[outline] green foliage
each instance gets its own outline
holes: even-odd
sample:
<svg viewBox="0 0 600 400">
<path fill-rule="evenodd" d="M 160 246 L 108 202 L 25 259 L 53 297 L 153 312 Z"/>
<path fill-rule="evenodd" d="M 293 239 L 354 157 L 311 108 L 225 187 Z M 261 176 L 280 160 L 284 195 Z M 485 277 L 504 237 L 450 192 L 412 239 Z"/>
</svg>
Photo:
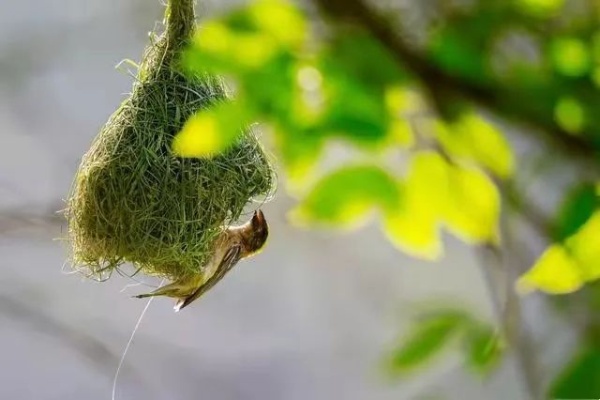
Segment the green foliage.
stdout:
<svg viewBox="0 0 600 400">
<path fill-rule="evenodd" d="M 559 210 L 556 223 L 554 228 L 553 237 L 555 241 L 563 241 L 576 232 L 592 215 L 598 204 L 598 197 L 595 185 L 585 183 L 577 187 L 567 194 Z"/>
<path fill-rule="evenodd" d="M 428 151 L 415 153 L 410 162 L 408 172 L 404 180 L 404 185 L 402 204 L 395 212 L 387 216 L 384 222 L 384 229 L 391 242 L 400 249 L 411 255 L 425 259 L 438 259 L 443 252 L 440 234 L 441 220 L 445 214 L 448 173 L 448 165 L 440 155 L 434 152 Z M 430 184 L 435 181 L 437 185 Z"/>
<path fill-rule="evenodd" d="M 406 178 L 374 167 L 349 167 L 325 177 L 312 190 L 302 189 L 302 183 L 312 173 L 326 142 L 340 139 L 367 153 L 375 155 L 390 147 L 412 148 L 415 143 L 415 131 L 406 116 L 427 108 L 425 100 L 420 98 L 421 107 L 415 108 L 413 91 L 406 86 L 407 77 L 402 68 L 378 42 L 361 30 L 350 30 L 317 47 L 300 12 L 284 2 L 270 1 L 257 3 L 205 25 L 184 57 L 184 63 L 190 71 L 205 70 L 218 71 L 234 82 L 236 100 L 227 114 L 209 110 L 191 119 L 173 144 L 180 155 L 202 155 L 227 146 L 237 137 L 225 128 L 220 136 L 217 127 L 235 126 L 241 118 L 268 123 L 274 129 L 277 149 L 292 185 L 299 186 L 306 197 L 292 214 L 293 220 L 301 224 L 316 223 L 347 228 L 360 226 L 370 210 L 379 209 L 386 235 L 399 248 L 418 257 L 437 259 L 442 253 L 439 228 L 443 226 L 467 240 L 474 242 L 495 242 L 499 205 L 497 191 L 487 177 L 474 167 L 481 166 L 503 178 L 512 174 L 513 164 L 511 152 L 504 139 L 495 128 L 470 111 L 451 124 L 438 123 L 437 138 L 453 160 L 447 161 L 434 154 L 417 153 Z M 291 33 L 275 22 L 257 18 L 263 7 L 271 8 L 298 30 Z M 195 138 L 195 131 L 214 132 L 215 141 L 204 132 L 202 140 Z M 260 48 L 253 57 L 250 49 L 255 45 Z M 377 60 L 377 68 L 372 68 L 372 60 Z M 286 40 L 279 36 L 285 31 Z"/>
<path fill-rule="evenodd" d="M 503 342 L 497 331 L 488 326 L 482 324 L 472 323 L 466 333 L 464 343 L 466 350 L 466 363 L 468 368 L 478 374 L 489 374 L 499 363 L 503 354 L 504 346 Z"/>
<path fill-rule="evenodd" d="M 188 158 L 210 158 L 215 155 L 223 153 L 231 147 L 242 135 L 242 129 L 246 124 L 243 118 L 243 114 L 237 113 L 238 109 L 235 104 L 229 103 L 222 103 L 208 109 L 204 112 L 193 115 L 188 119 L 173 142 L 172 146 L 174 151 L 178 156 Z"/>
<path fill-rule="evenodd" d="M 291 217 L 297 224 L 355 229 L 375 214 L 388 240 L 405 253 L 431 261 L 443 256 L 442 233 L 446 230 L 470 243 L 497 244 L 501 203 L 498 187 L 517 173 L 519 166 L 502 131 L 479 112 L 479 103 L 499 117 L 532 126 L 551 142 L 565 143 L 596 157 L 600 151 L 600 98 L 600 37 L 592 1 L 582 0 L 590 11 L 582 14 L 563 12 L 565 0 L 474 1 L 460 7 L 449 4 L 414 48 L 400 38 L 390 46 L 381 30 L 344 24 L 316 37 L 313 25 L 300 10 L 283 0 L 258 1 L 204 25 L 182 60 L 189 73 L 201 71 L 219 72 L 230 83 L 236 98 L 226 113 L 208 110 L 192 119 L 173 144 L 179 153 L 200 156 L 231 145 L 236 137 L 230 128 L 241 121 L 261 121 L 273 134 L 275 146 L 290 185 L 301 198 Z M 518 283 L 520 291 L 540 290 L 554 294 L 570 293 L 600 277 L 600 248 L 596 239 L 600 233 L 600 218 L 595 189 L 588 185 L 568 196 L 551 231 L 554 241 Z M 394 354 L 397 371 L 412 370 L 433 357 L 455 338 L 463 338 L 466 362 L 474 371 L 487 372 L 497 365 L 503 346 L 491 328 L 471 318 L 452 318 L 442 315 L 418 326 Z M 318 177 L 316 167 L 331 141 L 353 147 L 360 160 Z M 396 155 L 400 150 L 408 164 L 405 172 L 396 171 L 380 163 L 380 155 Z M 194 124 L 219 139 L 194 139 Z M 517 37 L 516 46 L 507 46 L 506 40 Z M 401 49 L 393 55 L 389 48 Z"/>
<path fill-rule="evenodd" d="M 598 212 L 598 194 L 596 185 L 588 183 L 582 183 L 567 194 L 559 210 L 553 229 L 552 236 L 556 243 L 550 246 L 527 273 L 522 276 L 518 283 L 519 288 L 525 292 L 537 289 L 553 294 L 562 294 L 571 293 L 579 289 L 586 283 L 593 282 L 600 277 L 600 264 L 597 258 L 600 254 L 596 238 L 600 233 L 600 216 Z"/>
<path fill-rule="evenodd" d="M 497 366 L 503 354 L 504 348 L 499 334 L 490 326 L 463 310 L 442 308 L 422 314 L 416 320 L 405 335 L 399 341 L 399 346 L 390 352 L 386 359 L 387 371 L 394 376 L 402 376 L 413 373 L 429 366 L 431 362 L 440 357 L 444 351 L 456 344 L 460 343 L 466 367 L 478 375 L 487 375 Z"/>
<path fill-rule="evenodd" d="M 465 168 L 450 166 L 449 170 L 447 207 L 447 211 L 444 219 L 450 231 L 470 242 L 477 243 L 498 243 L 498 224 L 500 213 L 500 197 L 496 187 L 488 177 L 479 170 L 472 168 Z"/>
<path fill-rule="evenodd" d="M 377 166 L 362 165 L 345 167 L 327 176 L 317 183 L 309 195 L 292 212 L 292 218 L 298 223 L 303 224 L 313 222 L 345 227 L 354 225 L 364 219 L 373 210 L 378 210 L 385 215 L 394 212 L 401 202 L 401 188 L 398 181 L 391 175 Z"/>
<path fill-rule="evenodd" d="M 560 74 L 571 77 L 579 77 L 584 75 L 589 72 L 591 62 L 591 58 L 585 42 L 576 38 L 562 37 L 555 40 L 551 46 L 551 57 L 555 67 Z"/>
<path fill-rule="evenodd" d="M 491 124 L 481 117 L 473 113 L 465 113 L 452 122 L 446 123 L 437 120 L 433 129 L 435 136 L 447 153 L 451 155 L 459 161 L 464 161 L 487 168 L 496 175 L 502 178 L 507 178 L 512 175 L 514 168 L 514 162 L 512 152 L 503 134 Z"/>
<path fill-rule="evenodd" d="M 447 26 L 439 30 L 430 41 L 430 50 L 431 60 L 439 64 L 442 68 L 447 69 L 450 73 L 480 81 L 485 81 L 487 78 L 486 60 L 481 57 L 480 47 L 482 43 L 473 40 L 473 36 L 470 36 L 466 29 L 468 26 L 463 25 L 459 26 Z M 485 37 L 476 29 L 473 33 L 477 37 Z"/>
<path fill-rule="evenodd" d="M 578 354 L 569 362 L 565 368 L 553 383 L 549 395 L 553 399 L 592 399 L 600 397 L 600 349 L 595 347 L 581 349 Z"/>
<path fill-rule="evenodd" d="M 521 8 L 525 12 L 530 14 L 533 16 L 545 18 L 550 17 L 554 15 L 561 10 L 566 0 L 515 0 L 516 5 Z"/>
<path fill-rule="evenodd" d="M 566 131 L 575 134 L 581 132 L 585 126 L 586 120 L 586 112 L 580 101 L 571 97 L 561 97 L 558 101 L 555 107 L 555 118 L 558 125 Z"/>
<path fill-rule="evenodd" d="M 570 293 L 578 289 L 583 285 L 584 281 L 579 267 L 564 246 L 556 244 L 548 248 L 528 272 L 521 276 L 517 284 L 520 291 L 524 293 L 537 289 L 553 294 L 561 294 Z"/>
<path fill-rule="evenodd" d="M 500 180 L 509 179 L 515 171 L 515 159 L 503 134 L 465 102 L 456 103 L 442 91 L 433 93 L 438 107 L 453 107 L 450 121 L 421 115 L 432 108 L 421 88 L 431 83 L 419 81 L 407 66 L 364 30 L 354 27 L 328 33 L 328 41 L 319 41 L 312 32 L 312 26 L 298 9 L 284 1 L 258 1 L 205 25 L 182 60 L 189 71 L 206 70 L 220 72 L 234 85 L 236 101 L 225 114 L 210 110 L 191 120 L 175 143 L 181 154 L 200 155 L 205 153 L 197 147 L 208 146 L 209 153 L 236 140 L 228 127 L 239 121 L 261 121 L 273 129 L 277 151 L 290 181 L 303 197 L 291 216 L 298 223 L 350 228 L 358 227 L 376 210 L 387 238 L 400 249 L 419 258 L 436 259 L 442 255 L 441 232 L 443 228 L 472 243 L 497 243 L 500 196 L 489 174 Z M 600 129 L 600 120 L 593 111 L 600 106 L 600 99 L 588 84 L 598 69 L 600 36 L 589 22 L 564 24 L 547 38 L 540 36 L 550 18 L 558 18 L 563 0 L 515 0 L 511 2 L 476 1 L 472 6 L 453 11 L 452 17 L 441 21 L 421 49 L 424 62 L 471 87 L 489 94 L 496 113 L 588 138 Z M 589 186 L 564 205 L 554 233 L 557 243 L 550 247 L 518 284 L 522 290 L 540 289 L 552 293 L 568 293 L 599 276 L 598 251 L 594 245 L 596 200 Z M 369 159 L 391 148 L 401 148 L 411 153 L 407 173 L 400 174 L 370 162 L 344 167 L 317 180 L 313 188 L 302 185 L 312 175 L 326 144 L 338 139 L 358 149 Z M 531 51 L 539 56 L 535 66 L 519 61 L 520 67 L 499 75 L 492 66 L 498 59 L 496 39 L 512 31 L 533 39 Z M 194 139 L 194 124 L 214 134 L 220 140 Z M 433 141 L 433 150 L 422 146 Z"/>
<path fill-rule="evenodd" d="M 440 229 L 444 227 L 467 241 L 475 243 L 494 243 L 497 239 L 497 225 L 500 209 L 500 203 L 497 190 L 488 177 L 476 169 L 450 163 L 434 151 L 415 152 L 411 160 L 408 173 L 403 182 L 404 192 L 401 205 L 395 212 L 387 216 L 384 222 L 385 230 L 391 242 L 408 253 L 425 259 L 438 259 L 442 252 Z"/>
<path fill-rule="evenodd" d="M 466 321 L 465 317 L 462 313 L 458 313 L 453 311 L 447 312 L 442 311 L 426 317 L 412 326 L 411 332 L 401 340 L 401 345 L 390 354 L 390 371 L 397 374 L 410 372 L 419 367 L 423 366 L 435 356 L 439 354 L 451 340 L 454 337 L 459 333 Z"/>
<path fill-rule="evenodd" d="M 580 288 L 583 284 L 597 280 L 600 276 L 600 244 L 597 239 L 600 231 L 600 211 L 595 211 L 577 230 L 574 234 L 565 239 L 563 243 L 550 246 L 531 269 L 521 277 L 518 284 L 522 291 L 537 289 L 552 293 L 570 293 Z"/>
</svg>

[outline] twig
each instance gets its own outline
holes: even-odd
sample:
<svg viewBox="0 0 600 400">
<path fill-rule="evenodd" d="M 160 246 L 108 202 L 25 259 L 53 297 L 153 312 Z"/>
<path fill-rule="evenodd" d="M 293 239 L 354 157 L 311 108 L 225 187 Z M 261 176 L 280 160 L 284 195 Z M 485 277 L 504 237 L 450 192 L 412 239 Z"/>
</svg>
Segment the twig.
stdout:
<svg viewBox="0 0 600 400">
<path fill-rule="evenodd" d="M 479 247 L 479 253 L 481 264 L 481 269 L 488 288 L 495 312 L 508 343 L 514 351 L 519 369 L 530 399 L 535 400 L 542 400 L 543 397 L 538 365 L 532 339 L 523 321 L 521 314 L 521 302 L 514 288 L 513 274 L 506 258 L 506 252 L 496 248 L 486 247 Z"/>
</svg>

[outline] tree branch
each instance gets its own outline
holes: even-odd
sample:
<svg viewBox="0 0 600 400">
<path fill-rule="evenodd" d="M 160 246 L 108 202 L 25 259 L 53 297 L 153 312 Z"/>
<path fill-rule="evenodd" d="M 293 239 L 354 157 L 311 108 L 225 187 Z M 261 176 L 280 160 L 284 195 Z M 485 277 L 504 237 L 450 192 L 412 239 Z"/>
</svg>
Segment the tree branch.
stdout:
<svg viewBox="0 0 600 400">
<path fill-rule="evenodd" d="M 505 89 L 473 82 L 450 73 L 430 62 L 407 44 L 400 34 L 380 15 L 363 0 L 313 0 L 331 19 L 346 21 L 359 25 L 368 31 L 386 47 L 399 63 L 408 69 L 420 82 L 439 108 L 457 98 L 476 103 L 499 115 L 509 118 L 532 129 L 532 133 L 537 134 L 545 141 L 572 154 L 590 161 L 597 167 L 600 154 L 589 141 L 582 137 L 572 135 L 560 127 L 550 118 L 546 118 L 535 109 L 535 104 L 517 98 Z"/>
</svg>

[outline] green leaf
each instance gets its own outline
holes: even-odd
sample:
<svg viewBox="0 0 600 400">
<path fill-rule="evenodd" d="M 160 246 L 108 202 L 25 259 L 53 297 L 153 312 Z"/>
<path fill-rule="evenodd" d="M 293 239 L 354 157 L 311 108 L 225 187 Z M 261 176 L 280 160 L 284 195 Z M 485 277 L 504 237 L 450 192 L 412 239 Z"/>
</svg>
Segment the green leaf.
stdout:
<svg viewBox="0 0 600 400">
<path fill-rule="evenodd" d="M 394 177 L 379 167 L 370 165 L 357 165 L 345 167 L 334 172 L 319 181 L 311 191 L 290 214 L 291 219 L 298 224 L 303 225 L 315 223 L 346 228 L 353 228 L 365 221 L 371 212 L 378 209 L 385 213 L 397 208 L 400 202 L 400 186 Z"/>
<path fill-rule="evenodd" d="M 223 74 L 241 74 L 248 68 L 244 63 L 240 64 L 238 57 L 237 47 L 239 46 L 237 39 L 241 34 L 235 32 L 223 20 L 213 20 L 204 24 L 202 28 L 197 31 L 191 45 L 183 52 L 181 61 L 185 69 L 191 74 L 203 73 L 207 72 Z M 271 49 L 273 46 L 266 46 L 266 49 Z M 258 59 L 266 58 L 263 56 Z"/>
<path fill-rule="evenodd" d="M 383 89 L 378 88 L 371 83 L 362 81 L 362 77 L 353 74 L 352 70 L 347 66 L 338 65 L 339 60 L 331 61 L 328 54 L 321 61 L 322 65 L 320 69 L 325 77 L 323 84 L 323 94 L 325 99 L 326 109 L 322 124 L 322 130 L 333 136 L 346 139 L 364 148 L 383 143 L 387 137 L 389 114 L 386 107 Z"/>
<path fill-rule="evenodd" d="M 297 48 L 304 44 L 307 34 L 307 24 L 305 18 L 295 5 L 289 2 L 281 0 L 262 0 L 256 2 L 249 7 L 248 11 L 250 16 L 256 25 L 260 30 L 269 34 L 284 46 L 291 48 Z"/>
<path fill-rule="evenodd" d="M 405 119 L 395 119 L 389 125 L 387 134 L 389 142 L 389 146 L 396 146 L 400 148 L 411 148 L 415 141 L 413 129 L 409 121 Z"/>
<path fill-rule="evenodd" d="M 496 243 L 498 239 L 498 228 L 500 213 L 500 196 L 496 187 L 486 175 L 477 169 L 454 166 L 448 169 L 448 196 L 445 200 L 446 204 L 444 217 L 443 219 L 448 229 L 464 240 L 476 243 Z"/>
<path fill-rule="evenodd" d="M 498 240 L 498 224 L 500 212 L 500 198 L 496 187 L 486 175 L 475 169 L 449 165 L 438 153 L 426 151 L 417 153 L 412 160 L 409 172 L 404 185 L 404 194 L 401 205 L 396 212 L 386 215 L 384 222 L 385 231 L 390 241 L 402 250 L 416 257 L 433 260 L 438 259 L 442 254 L 442 248 L 439 228 L 442 223 L 452 232 L 467 241 L 479 243 L 486 242 L 493 243 Z"/>
<path fill-rule="evenodd" d="M 507 178 L 512 175 L 514 168 L 514 160 L 511 148 L 502 133 L 490 123 L 475 113 L 469 112 L 462 115 L 452 122 L 446 123 L 437 120 L 433 130 L 438 140 L 443 147 L 451 156 L 459 161 L 473 162 L 486 168 L 501 178 Z"/>
<path fill-rule="evenodd" d="M 210 158 L 224 151 L 235 142 L 237 138 L 241 135 L 246 124 L 245 111 L 239 103 L 227 102 L 223 102 L 193 115 L 187 120 L 182 129 L 175 137 L 172 144 L 172 149 L 175 154 L 180 157 L 191 158 Z"/>
<path fill-rule="evenodd" d="M 298 119 L 293 109 L 294 103 L 297 61 L 288 54 L 279 54 L 268 63 L 255 70 L 249 71 L 238 77 L 238 96 L 245 96 L 262 118 L 286 127 L 291 132 L 303 127 L 302 120 Z"/>
<path fill-rule="evenodd" d="M 382 94 L 385 87 L 402 81 L 407 77 L 392 54 L 376 39 L 366 32 L 356 29 L 351 31 L 346 31 L 332 39 L 322 56 L 324 62 L 328 69 L 341 71 L 352 80 L 363 86 L 372 88 Z"/>
<path fill-rule="evenodd" d="M 552 59 L 557 70 L 562 74 L 571 77 L 578 77 L 586 74 L 589 70 L 591 63 L 591 55 L 585 42 L 577 38 L 561 37 L 552 42 L 550 49 Z"/>
<path fill-rule="evenodd" d="M 581 102 L 574 98 L 570 97 L 563 97 L 558 100 L 554 110 L 554 118 L 559 126 L 568 132 L 574 134 L 580 133 L 583 129 L 586 123 L 586 112 Z"/>
<path fill-rule="evenodd" d="M 392 352 L 389 361 L 390 372 L 397 374 L 403 374 L 411 372 L 432 360 L 435 356 L 440 354 L 453 338 L 455 338 L 464 326 L 466 319 L 463 313 L 449 311 L 451 312 L 440 312 L 429 316 L 413 326 L 407 336 L 402 339 L 399 347 Z"/>
<path fill-rule="evenodd" d="M 517 5 L 525 12 L 533 16 L 540 17 L 548 17 L 552 16 L 560 10 L 563 6 L 565 1 L 563 0 L 516 0 Z"/>
<path fill-rule="evenodd" d="M 388 125 L 387 134 L 387 146 L 407 149 L 412 147 L 415 141 L 415 136 L 410 118 L 415 116 L 418 112 L 425 112 L 427 109 L 427 102 L 418 90 L 404 86 L 394 85 L 386 88 L 384 98 L 387 111 L 391 120 Z"/>
<path fill-rule="evenodd" d="M 329 75 L 326 84 L 328 103 L 328 111 L 323 122 L 322 129 L 332 136 L 344 138 L 364 147 L 383 142 L 387 135 L 387 127 L 388 117 L 383 98 L 358 85 L 355 81 L 338 79 Z"/>
<path fill-rule="evenodd" d="M 433 61 L 452 74 L 463 76 L 475 81 L 485 81 L 487 70 L 486 65 L 485 52 L 481 52 L 481 45 L 479 42 L 485 35 L 479 35 L 475 36 L 465 29 L 467 24 L 464 24 L 459 27 L 448 26 L 436 32 L 432 37 L 429 50 Z M 474 19 L 464 21 L 465 23 L 474 22 Z M 480 29 L 471 27 L 468 29 L 478 31 Z"/>
<path fill-rule="evenodd" d="M 591 281 L 600 278 L 600 211 L 595 211 L 593 215 L 587 220 L 575 234 L 566 240 L 565 246 L 577 263 L 582 276 L 585 281 Z"/>
<path fill-rule="evenodd" d="M 562 245 L 555 244 L 549 247 L 537 261 L 530 270 L 520 277 L 517 283 L 518 290 L 522 293 L 526 293 L 535 290 L 540 290 L 552 294 L 564 294 L 573 292 L 579 289 L 584 283 L 584 278 L 578 264 Z"/>
<path fill-rule="evenodd" d="M 396 117 L 405 116 L 422 112 L 426 112 L 428 109 L 428 103 L 422 92 L 409 86 L 395 85 L 385 88 L 385 103 L 389 113 Z"/>
<path fill-rule="evenodd" d="M 571 236 L 565 240 L 564 245 L 556 244 L 549 247 L 531 269 L 522 276 L 518 282 L 519 291 L 526 292 L 537 289 L 554 294 L 570 293 L 579 289 L 584 283 L 594 281 L 600 278 L 600 243 L 598 239 L 600 235 L 600 211 L 595 211 L 583 225 Z"/>
<path fill-rule="evenodd" d="M 489 326 L 475 322 L 471 327 L 469 327 L 465 336 L 466 358 L 466 365 L 473 371 L 480 374 L 488 374 L 497 366 L 502 357 L 504 346 L 501 338 L 498 332 Z"/>
<path fill-rule="evenodd" d="M 564 201 L 559 210 L 553 234 L 554 240 L 561 242 L 577 232 L 584 223 L 590 218 L 598 204 L 598 197 L 596 193 L 595 185 L 585 183 L 575 188 L 569 193 L 565 197 Z"/>
<path fill-rule="evenodd" d="M 323 147 L 323 138 L 310 132 L 295 130 L 277 125 L 275 137 L 278 150 L 287 175 L 289 189 L 293 191 L 297 190 L 310 180 L 314 173 L 321 155 Z"/>
<path fill-rule="evenodd" d="M 256 25 L 252 15 L 253 8 L 246 8 L 235 12 L 225 18 L 209 21 L 196 33 L 192 45 L 183 54 L 183 65 L 190 71 L 206 71 L 233 74 L 240 76 L 251 71 L 258 71 L 281 54 L 286 52 L 286 48 L 282 44 L 282 40 L 292 40 L 291 37 L 285 38 L 274 36 L 273 30 L 274 26 L 268 28 Z"/>
<path fill-rule="evenodd" d="M 384 230 L 391 243 L 406 253 L 418 258 L 432 260 L 439 259 L 443 252 L 440 229 L 440 220 L 444 213 L 448 194 L 448 165 L 439 154 L 429 151 L 415 153 L 411 161 L 409 172 L 405 180 L 402 201 L 400 207 L 385 215 L 384 224 Z"/>
<path fill-rule="evenodd" d="M 552 384 L 549 397 L 553 399 L 593 399 L 600 398 L 600 348 L 591 347 L 593 348 L 581 350 L 570 363 L 566 367 Z"/>
</svg>

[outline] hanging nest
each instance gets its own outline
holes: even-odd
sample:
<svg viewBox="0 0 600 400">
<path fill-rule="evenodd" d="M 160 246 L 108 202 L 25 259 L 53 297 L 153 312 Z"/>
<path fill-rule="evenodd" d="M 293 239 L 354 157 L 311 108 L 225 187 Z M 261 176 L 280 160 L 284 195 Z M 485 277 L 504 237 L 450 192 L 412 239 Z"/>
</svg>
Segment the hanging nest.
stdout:
<svg viewBox="0 0 600 400">
<path fill-rule="evenodd" d="M 211 159 L 190 159 L 178 157 L 171 152 L 171 143 L 189 117 L 198 111 L 226 98 L 224 87 L 217 77 L 202 74 L 191 76 L 182 74 L 178 67 L 178 56 L 192 35 L 195 24 L 193 0 L 171 0 L 166 10 L 166 30 L 146 48 L 131 95 L 110 118 L 97 137 L 80 165 L 67 206 L 67 215 L 73 262 L 76 267 L 85 269 L 91 277 L 103 279 L 123 263 L 131 263 L 144 274 L 164 277 L 172 280 L 199 273 L 211 254 L 214 241 L 221 229 L 238 219 L 250 200 L 270 194 L 274 184 L 273 170 L 266 155 L 252 131 L 247 130 L 229 150 Z"/>
</svg>

